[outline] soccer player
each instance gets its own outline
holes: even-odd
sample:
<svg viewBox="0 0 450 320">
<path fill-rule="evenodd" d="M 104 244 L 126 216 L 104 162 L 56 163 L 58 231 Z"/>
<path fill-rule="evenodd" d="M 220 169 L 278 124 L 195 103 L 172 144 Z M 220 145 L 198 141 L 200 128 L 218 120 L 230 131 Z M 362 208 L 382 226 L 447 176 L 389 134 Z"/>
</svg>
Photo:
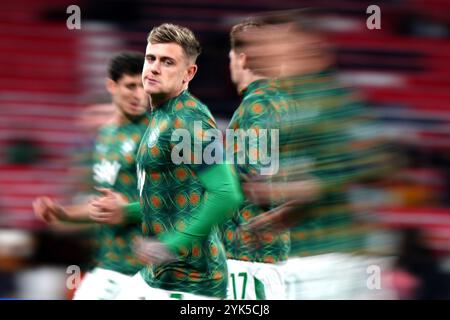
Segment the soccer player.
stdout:
<svg viewBox="0 0 450 320">
<path fill-rule="evenodd" d="M 111 95 L 113 103 L 116 109 L 112 121 L 99 129 L 93 153 L 92 177 L 97 187 L 110 188 L 116 191 L 117 195 L 105 189 L 99 189 L 109 198 L 115 198 L 118 194 L 120 198 L 115 200 L 125 203 L 136 201 L 138 197 L 136 186 L 137 180 L 135 166 L 137 147 L 149 123 L 147 111 L 150 102 L 144 91 L 141 74 L 144 61 L 144 54 L 129 52 L 123 52 L 114 56 L 109 63 L 106 87 Z M 141 267 L 131 248 L 133 239 L 141 234 L 141 219 L 139 215 L 132 217 L 117 216 L 113 218 L 114 225 L 109 222 L 97 225 L 98 250 L 96 267 L 86 275 L 75 293 L 74 299 L 92 300 L 90 299 L 114 299 L 120 291 L 123 282 L 136 273 Z M 97 224 L 101 219 L 92 220 L 91 215 L 97 214 L 97 210 L 89 201 L 74 205 L 63 206 L 46 197 L 42 197 L 35 200 L 33 205 L 36 215 L 46 222 L 89 222 Z"/>
<path fill-rule="evenodd" d="M 242 202 L 242 196 L 238 179 L 232 166 L 203 158 L 210 141 L 209 134 L 217 131 L 215 121 L 207 107 L 185 89 L 197 71 L 196 59 L 200 52 L 200 45 L 192 32 L 187 28 L 171 24 L 164 24 L 152 29 L 148 37 L 143 75 L 144 91 L 151 96 L 153 110 L 152 119 L 139 148 L 137 159 L 139 182 L 140 203 L 131 204 L 118 209 L 127 212 L 142 211 L 144 238 L 136 243 L 136 253 L 146 265 L 128 284 L 117 299 L 192 299 L 225 298 L 227 286 L 227 270 L 225 252 L 218 233 L 217 225 L 229 218 Z M 99 203 L 95 203 L 106 214 L 110 211 Z"/>
<path fill-rule="evenodd" d="M 281 124 L 286 109 L 285 100 L 281 92 L 272 85 L 272 80 L 251 66 L 247 52 L 248 45 L 242 36 L 262 27 L 257 21 L 248 20 L 234 26 L 230 32 L 231 48 L 229 55 L 231 78 L 242 98 L 242 102 L 235 112 L 229 125 L 228 129 L 235 130 L 237 139 L 227 147 L 235 150 L 238 158 L 234 159 L 238 172 L 246 179 L 259 179 L 270 183 L 271 175 L 276 172 L 277 167 L 273 166 L 275 171 L 265 176 L 262 171 L 264 166 L 260 158 L 263 151 L 271 150 L 273 156 L 279 152 L 279 141 L 284 142 L 286 137 Z M 230 280 L 228 295 L 228 299 L 283 299 L 285 295 L 283 275 L 279 264 L 287 259 L 290 247 L 289 231 L 273 232 L 268 229 L 257 234 L 240 230 L 249 220 L 278 205 L 274 203 L 266 206 L 259 206 L 247 201 L 240 208 L 238 214 L 223 225 L 223 239 L 227 253 Z M 239 130 L 244 130 L 248 135 L 248 145 L 244 145 L 246 155 L 244 161 L 239 161 Z M 266 150 L 262 150 L 264 138 L 258 135 L 268 129 L 268 142 Z M 258 138 L 252 141 L 251 132 L 257 133 Z M 276 130 L 276 139 L 271 135 Z"/>
<path fill-rule="evenodd" d="M 251 182 L 243 186 L 247 196 L 252 202 L 262 205 L 283 199 L 282 206 L 253 218 L 247 226 L 247 230 L 256 233 L 269 229 L 279 233 L 291 227 L 291 256 L 308 256 L 308 259 L 297 258 L 297 270 L 310 262 L 313 270 L 309 275 L 302 273 L 300 286 L 301 298 L 347 298 L 351 293 L 345 289 L 363 282 L 365 277 L 348 279 L 354 283 L 344 286 L 337 274 L 342 274 L 342 261 L 350 262 L 359 260 L 355 253 L 363 253 L 367 243 L 367 236 L 373 230 L 372 226 L 358 222 L 347 195 L 348 186 L 364 179 L 377 179 L 391 169 L 389 144 L 384 143 L 378 127 L 357 95 L 339 83 L 333 65 L 333 58 L 323 37 L 319 31 L 313 15 L 306 13 L 291 13 L 287 12 L 261 18 L 271 22 L 262 31 L 251 35 L 253 64 L 264 70 L 280 69 L 283 75 L 277 79 L 275 85 L 288 96 L 288 111 L 283 118 L 283 125 L 289 132 L 289 139 L 283 147 L 290 161 L 280 165 L 280 175 L 287 179 L 277 179 L 277 183 Z M 317 277 L 317 272 L 329 286 L 307 292 Z M 276 33 L 268 31 L 285 30 L 277 37 L 267 37 Z M 264 59 L 276 53 L 277 60 Z"/>
<path fill-rule="evenodd" d="M 275 85 L 286 93 L 289 110 L 283 119 L 284 126 L 289 127 L 290 135 L 289 143 L 299 145 L 299 149 L 290 147 L 290 155 L 298 161 L 308 160 L 307 165 L 283 168 L 295 177 L 287 182 L 268 185 L 257 182 L 244 184 L 244 189 L 253 202 L 263 204 L 282 197 L 287 201 L 293 201 L 297 204 L 309 203 L 313 206 L 306 209 L 315 211 L 315 206 L 334 208 L 339 205 L 347 206 L 349 200 L 342 194 L 349 184 L 367 177 L 378 177 L 384 172 L 392 169 L 387 160 L 391 157 L 389 146 L 380 134 L 378 127 L 357 95 L 347 88 L 343 87 L 336 78 L 332 56 L 329 51 L 324 39 L 314 24 L 314 16 L 295 12 L 282 12 L 260 18 L 275 22 L 266 25 L 268 29 L 279 30 L 289 25 L 287 34 L 272 43 L 266 41 L 268 31 L 253 34 L 254 52 L 262 50 L 267 53 L 272 52 L 280 52 L 280 46 L 285 51 L 276 62 L 265 62 L 259 56 L 257 65 L 263 69 L 274 69 L 277 63 L 279 70 L 283 70 L 282 75 L 275 81 Z M 280 215 L 275 215 L 273 211 L 268 214 L 280 229 L 296 223 L 288 213 L 287 206 L 283 206 Z M 252 221 L 251 227 L 262 226 L 266 217 L 260 216 Z M 286 217 L 285 223 L 277 219 L 282 215 Z M 321 197 L 332 197 L 326 201 Z"/>
</svg>

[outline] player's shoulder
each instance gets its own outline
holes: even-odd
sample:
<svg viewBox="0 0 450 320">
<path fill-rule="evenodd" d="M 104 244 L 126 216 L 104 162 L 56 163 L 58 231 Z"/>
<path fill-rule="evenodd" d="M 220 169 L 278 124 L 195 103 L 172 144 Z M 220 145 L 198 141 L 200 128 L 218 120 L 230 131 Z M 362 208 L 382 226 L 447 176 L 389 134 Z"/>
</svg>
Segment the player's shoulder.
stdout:
<svg viewBox="0 0 450 320">
<path fill-rule="evenodd" d="M 242 116 L 260 116 L 265 115 L 270 116 L 280 112 L 280 107 L 283 103 L 283 100 L 281 96 L 275 93 L 271 94 L 251 94 L 245 97 L 242 101 L 240 105 L 237 110 L 238 114 Z"/>
<path fill-rule="evenodd" d="M 250 84 L 247 88 L 244 93 L 243 102 L 248 103 L 261 103 L 270 104 L 271 101 L 280 99 L 284 98 L 282 92 L 278 86 L 276 86 L 276 82 L 268 79 L 262 79 L 254 82 Z"/>
<path fill-rule="evenodd" d="M 189 118 L 196 119 L 209 118 L 213 118 L 211 113 L 208 107 L 201 101 L 197 97 L 186 91 L 181 95 L 177 97 L 173 104 L 173 108 L 172 109 L 174 114 L 179 118 Z"/>
<path fill-rule="evenodd" d="M 139 128 L 143 128 L 146 129 L 150 124 L 151 119 L 152 117 L 151 112 L 149 112 L 147 111 L 143 116 L 141 120 L 137 123 L 137 125 Z"/>
<path fill-rule="evenodd" d="M 201 101 L 196 97 L 188 91 L 184 91 L 184 92 L 174 99 L 173 105 L 176 111 L 180 111 L 189 112 L 189 110 L 200 110 L 208 107 Z"/>
<path fill-rule="evenodd" d="M 97 129 L 97 136 L 104 136 L 113 134 L 117 127 L 117 126 L 114 122 L 110 121 L 103 124 Z"/>
</svg>

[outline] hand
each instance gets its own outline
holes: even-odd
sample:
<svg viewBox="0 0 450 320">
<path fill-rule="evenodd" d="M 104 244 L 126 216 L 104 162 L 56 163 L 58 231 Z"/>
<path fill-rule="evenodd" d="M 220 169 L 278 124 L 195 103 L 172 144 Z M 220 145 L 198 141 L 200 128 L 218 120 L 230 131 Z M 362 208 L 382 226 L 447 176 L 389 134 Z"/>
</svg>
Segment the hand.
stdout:
<svg viewBox="0 0 450 320">
<path fill-rule="evenodd" d="M 102 197 L 98 197 L 90 201 L 89 216 L 93 221 L 100 223 L 109 224 L 123 224 L 125 221 L 125 215 L 122 207 L 128 203 L 124 196 L 119 193 L 111 191 L 110 189 L 104 188 L 95 188 L 104 195 Z"/>
<path fill-rule="evenodd" d="M 261 214 L 249 220 L 247 224 L 242 226 L 242 230 L 248 231 L 255 234 L 265 230 L 278 231 L 284 229 L 284 225 L 282 221 L 282 217 L 279 212 L 273 212 L 269 211 Z"/>
<path fill-rule="evenodd" d="M 171 261 L 176 260 L 175 255 L 171 253 L 164 243 L 154 239 L 150 239 L 138 238 L 134 244 L 134 251 L 138 259 L 143 263 L 148 265 L 151 264 L 159 264 L 166 263 Z"/>
<path fill-rule="evenodd" d="M 271 183 L 257 182 L 246 182 L 242 184 L 242 188 L 244 192 L 247 199 L 251 202 L 256 204 L 265 205 L 269 204 L 273 202 L 282 202 L 283 196 L 282 190 Z"/>
<path fill-rule="evenodd" d="M 274 232 L 280 232 L 290 228 L 297 224 L 301 218 L 299 214 L 299 209 L 294 206 L 291 206 L 289 202 L 284 205 L 263 213 L 249 220 L 249 222 L 241 227 L 243 230 L 248 231 L 252 233 L 258 234 L 262 231 L 267 230 Z"/>
<path fill-rule="evenodd" d="M 49 224 L 54 223 L 60 221 L 68 220 L 68 215 L 64 209 L 63 206 L 47 197 L 38 197 L 33 203 L 33 209 L 36 216 L 41 220 Z"/>
<path fill-rule="evenodd" d="M 47 197 L 38 197 L 33 203 L 33 209 L 36 216 L 41 220 L 49 224 L 68 219 L 68 215 L 62 206 L 58 203 L 54 201 Z"/>
</svg>

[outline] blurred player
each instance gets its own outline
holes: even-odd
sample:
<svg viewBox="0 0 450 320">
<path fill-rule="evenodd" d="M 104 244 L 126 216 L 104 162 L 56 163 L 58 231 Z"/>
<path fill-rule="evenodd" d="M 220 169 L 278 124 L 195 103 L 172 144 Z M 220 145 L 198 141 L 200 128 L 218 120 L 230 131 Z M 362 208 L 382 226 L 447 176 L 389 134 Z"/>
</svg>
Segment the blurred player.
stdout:
<svg viewBox="0 0 450 320">
<path fill-rule="evenodd" d="M 200 52 L 200 46 L 194 35 L 189 29 L 171 24 L 164 24 L 153 29 L 149 34 L 143 73 L 144 91 L 151 96 L 153 109 L 152 119 L 140 146 L 137 159 L 139 181 L 140 203 L 129 205 L 120 210 L 128 212 L 135 210 L 143 212 L 143 231 L 145 238 L 136 243 L 136 253 L 147 265 L 130 282 L 117 299 L 192 299 L 225 298 L 227 285 L 227 270 L 225 253 L 218 234 L 217 225 L 226 219 L 241 204 L 242 196 L 238 180 L 230 165 L 206 162 L 203 158 L 210 140 L 206 138 L 207 130 L 217 131 L 215 122 L 207 107 L 185 89 L 197 71 L 196 59 Z M 96 205 L 103 211 L 107 211 L 100 200 Z"/>
<path fill-rule="evenodd" d="M 366 247 L 366 238 L 371 226 L 358 223 L 347 199 L 347 188 L 351 183 L 378 176 L 389 169 L 389 155 L 387 145 L 380 143 L 379 129 L 371 120 L 366 108 L 357 95 L 340 84 L 333 68 L 333 58 L 325 41 L 311 15 L 292 12 L 259 17 L 267 23 L 265 28 L 248 35 L 250 62 L 252 67 L 270 74 L 275 70 L 282 72 L 275 85 L 287 94 L 288 110 L 283 119 L 283 129 L 289 133 L 289 138 L 283 147 L 284 161 L 280 162 L 280 171 L 270 184 L 263 182 L 251 182 L 245 185 L 246 196 L 261 205 L 276 202 L 284 205 L 253 218 L 246 227 L 248 231 L 257 233 L 269 228 L 278 233 L 292 226 L 292 256 L 315 256 L 314 262 L 317 270 L 326 265 L 329 270 L 339 270 L 336 261 L 323 254 L 332 252 L 361 253 Z M 331 275 L 322 274 L 323 279 Z M 352 257 L 344 255 L 347 260 Z"/>
<path fill-rule="evenodd" d="M 240 208 L 238 214 L 225 224 L 223 228 L 223 239 L 227 253 L 229 272 L 229 284 L 228 299 L 283 299 L 285 295 L 284 280 L 279 264 L 287 259 L 290 247 L 289 231 L 275 232 L 264 230 L 258 234 L 245 231 L 239 232 L 240 228 L 251 219 L 277 205 L 270 203 L 266 206 L 259 206 L 247 201 Z M 230 34 L 231 48 L 229 55 L 231 78 L 242 98 L 242 102 L 235 112 L 228 128 L 238 133 L 240 129 L 249 133 L 253 130 L 257 133 L 276 130 L 280 140 L 284 141 L 285 137 L 281 122 L 286 111 L 286 102 L 280 91 L 275 89 L 270 79 L 250 66 L 247 53 L 248 45 L 243 35 L 261 28 L 260 24 L 255 21 L 249 20 L 233 26 Z M 269 183 L 271 175 L 261 175 L 261 171 L 264 166 L 261 159 L 262 137 L 258 137 L 259 141 L 249 139 L 245 150 L 246 154 L 245 161 L 239 162 L 238 158 L 234 159 L 238 172 L 247 179 L 258 177 Z M 279 141 L 272 141 L 273 136 L 269 134 L 267 150 L 276 150 L 271 147 L 278 148 Z M 235 140 L 227 148 L 234 148 L 237 158 L 241 149 Z M 251 157 L 258 160 L 252 162 Z"/>
<path fill-rule="evenodd" d="M 382 143 L 382 136 L 376 131 L 378 128 L 360 99 L 355 93 L 341 85 L 336 78 L 332 56 L 324 39 L 308 14 L 282 13 L 261 17 L 273 24 L 267 24 L 267 30 L 254 32 L 247 41 L 252 42 L 252 52 L 264 52 L 269 56 L 278 56 L 272 61 L 263 61 L 262 55 L 251 54 L 252 65 L 263 70 L 281 70 L 282 77 L 277 78 L 276 86 L 287 94 L 289 110 L 283 119 L 283 125 L 290 131 L 289 147 L 291 160 L 282 167 L 279 176 L 290 175 L 289 183 L 273 183 L 269 186 L 262 183 L 249 183 L 244 186 L 249 196 L 257 203 L 267 203 L 273 200 L 282 198 L 287 201 L 293 201 L 297 204 L 306 202 L 317 201 L 322 193 L 338 197 L 330 204 L 347 203 L 346 197 L 341 193 L 350 183 L 366 177 L 376 176 L 390 168 L 386 163 L 389 158 L 387 145 Z M 276 34 L 283 30 L 288 31 L 284 36 L 273 38 L 266 36 Z M 294 161 L 303 161 L 303 165 L 295 165 Z M 256 227 L 257 218 L 251 221 Z M 292 203 L 285 203 L 284 209 Z M 294 144 L 301 147 L 292 148 Z M 263 217 L 259 217 L 259 221 L 263 221 Z M 270 216 L 275 217 L 271 211 Z"/>
<path fill-rule="evenodd" d="M 79 129 L 84 133 L 75 147 L 75 151 L 71 158 L 72 163 L 69 169 L 68 176 L 68 180 L 73 187 L 70 191 L 72 198 L 72 202 L 77 203 L 84 202 L 87 198 L 87 202 L 92 196 L 92 186 L 93 182 L 92 175 L 92 152 L 95 146 L 99 129 L 106 124 L 109 123 L 116 113 L 116 106 L 112 102 L 108 103 L 103 103 L 88 105 L 81 111 L 76 124 Z"/>
<path fill-rule="evenodd" d="M 135 168 L 135 159 L 138 145 L 149 123 L 147 111 L 149 101 L 143 89 L 141 73 L 145 57 L 139 53 L 123 52 L 113 57 L 109 63 L 108 76 L 106 87 L 111 95 L 113 104 L 116 108 L 114 116 L 111 121 L 100 128 L 97 135 L 93 156 L 92 177 L 97 187 L 111 188 L 118 193 L 114 194 L 105 189 L 98 189 L 108 197 L 124 203 L 136 201 L 138 197 L 136 189 L 137 178 Z M 134 255 L 131 246 L 133 239 L 140 234 L 141 217 L 137 215 L 133 217 L 115 216 L 114 224 L 99 224 L 97 237 L 99 246 L 97 256 L 97 266 L 85 276 L 81 284 L 75 293 L 74 299 L 114 299 L 118 294 L 123 283 L 138 271 L 141 267 Z M 62 206 L 47 197 L 40 197 L 33 204 L 34 210 L 37 216 L 47 222 L 104 222 L 100 219 L 92 220 L 91 215 L 98 214 L 95 207 L 87 201 L 78 205 Z"/>
</svg>

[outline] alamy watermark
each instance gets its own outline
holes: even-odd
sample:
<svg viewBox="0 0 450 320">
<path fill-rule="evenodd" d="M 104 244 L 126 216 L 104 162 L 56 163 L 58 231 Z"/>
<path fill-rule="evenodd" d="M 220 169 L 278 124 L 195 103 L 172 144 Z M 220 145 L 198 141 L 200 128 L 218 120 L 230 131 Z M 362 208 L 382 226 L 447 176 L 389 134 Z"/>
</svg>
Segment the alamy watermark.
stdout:
<svg viewBox="0 0 450 320">
<path fill-rule="evenodd" d="M 66 8 L 66 13 L 71 15 L 66 19 L 66 25 L 69 30 L 81 30 L 81 8 L 77 5 L 71 5 Z M 377 5 L 369 5 L 366 10 L 366 13 L 371 15 L 366 19 L 366 25 L 369 30 L 377 29 L 377 30 L 381 29 L 381 8 Z"/>
<path fill-rule="evenodd" d="M 369 30 L 380 29 L 381 29 L 381 10 L 379 6 L 377 5 L 371 5 L 367 7 L 366 12 L 366 13 L 371 15 L 366 19 L 366 25 Z"/>
<path fill-rule="evenodd" d="M 81 282 L 81 268 L 77 265 L 71 265 L 67 267 L 66 272 L 68 276 L 66 280 L 66 285 L 67 289 L 72 290 L 77 289 L 79 286 Z"/>
<path fill-rule="evenodd" d="M 189 130 L 185 129 L 177 129 L 173 131 L 171 138 L 172 143 L 176 143 L 171 152 L 171 159 L 174 164 L 220 164 L 225 163 L 229 164 L 254 165 L 258 165 L 261 175 L 273 175 L 277 173 L 279 169 L 279 129 L 225 129 L 225 137 L 221 130 L 212 128 L 206 130 L 202 130 L 202 121 L 194 121 L 194 138 Z M 151 147 L 153 142 L 158 138 L 159 132 L 154 130 L 148 141 L 148 146 Z"/>
<path fill-rule="evenodd" d="M 66 19 L 66 25 L 69 30 L 73 30 L 75 29 L 80 30 L 81 28 L 81 10 L 79 6 L 75 5 L 71 5 L 67 7 L 66 12 L 66 13 L 71 15 Z"/>
<path fill-rule="evenodd" d="M 376 265 L 371 265 L 367 267 L 366 272 L 369 275 L 366 281 L 366 285 L 369 290 L 381 290 L 381 270 L 380 266 Z"/>
</svg>

